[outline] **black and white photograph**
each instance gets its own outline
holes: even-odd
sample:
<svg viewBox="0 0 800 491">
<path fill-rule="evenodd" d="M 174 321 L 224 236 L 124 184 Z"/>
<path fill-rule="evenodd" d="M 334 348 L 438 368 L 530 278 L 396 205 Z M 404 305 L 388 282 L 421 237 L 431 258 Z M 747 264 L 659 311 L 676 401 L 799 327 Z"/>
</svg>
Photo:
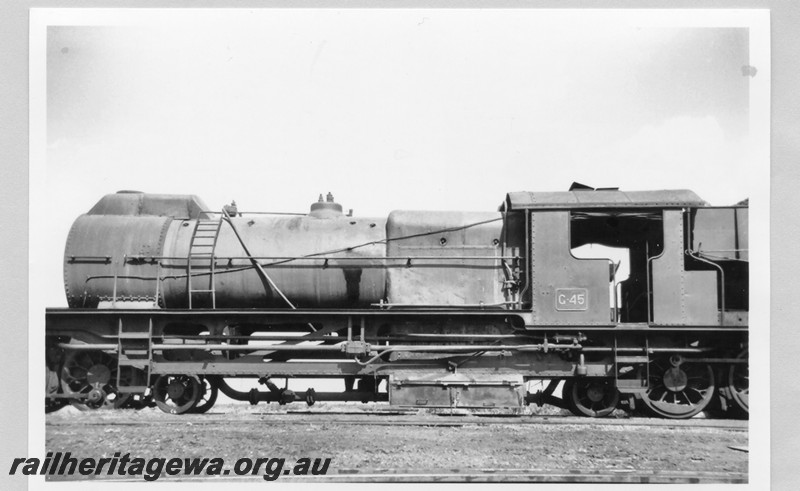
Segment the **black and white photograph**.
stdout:
<svg viewBox="0 0 800 491">
<path fill-rule="evenodd" d="M 769 482 L 770 26 L 768 10 L 583 10 L 455 8 L 69 9 L 30 10 L 29 454 L 5 463 L 9 476 L 28 476 L 29 488 L 137 484 L 298 486 L 396 484 L 631 484 L 641 486 L 714 484 L 753 490 Z"/>
</svg>

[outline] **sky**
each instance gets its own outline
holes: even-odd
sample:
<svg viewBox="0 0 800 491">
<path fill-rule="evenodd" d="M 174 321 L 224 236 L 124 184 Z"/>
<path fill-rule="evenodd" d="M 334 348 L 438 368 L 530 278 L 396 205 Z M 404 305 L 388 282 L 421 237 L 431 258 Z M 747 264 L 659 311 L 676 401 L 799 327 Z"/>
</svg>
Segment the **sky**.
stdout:
<svg viewBox="0 0 800 491">
<path fill-rule="evenodd" d="M 689 188 L 714 205 L 731 205 L 751 195 L 750 85 L 753 79 L 742 71 L 750 62 L 748 28 L 735 27 L 691 28 L 654 26 L 624 17 L 609 20 L 586 11 L 571 15 L 523 10 L 220 10 L 212 16 L 190 11 L 79 25 L 50 25 L 46 41 L 46 107 L 45 196 L 48 201 L 47 306 L 65 306 L 61 276 L 64 244 L 71 222 L 106 194 L 129 188 L 152 193 L 197 194 L 214 210 L 235 199 L 241 211 L 305 212 L 320 193 L 332 192 L 345 209 L 353 208 L 357 216 L 385 216 L 393 209 L 493 211 L 510 191 L 560 191 L 577 181 L 593 186 L 635 190 Z"/>
</svg>

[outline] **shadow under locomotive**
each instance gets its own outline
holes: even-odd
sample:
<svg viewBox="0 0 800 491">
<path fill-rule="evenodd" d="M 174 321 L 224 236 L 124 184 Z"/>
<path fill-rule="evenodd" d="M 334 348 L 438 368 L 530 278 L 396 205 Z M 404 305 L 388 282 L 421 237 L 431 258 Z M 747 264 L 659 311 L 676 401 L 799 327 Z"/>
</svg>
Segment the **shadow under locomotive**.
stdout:
<svg viewBox="0 0 800 491">
<path fill-rule="evenodd" d="M 220 390 L 230 398 L 251 402 L 382 401 L 401 407 L 517 408 L 526 404 L 555 404 L 583 416 L 606 417 L 621 403 L 669 418 L 689 418 L 713 406 L 739 417 L 748 413 L 748 205 L 712 207 L 688 190 L 627 192 L 575 186 L 569 192 L 509 193 L 497 213 L 394 211 L 386 219 L 346 216 L 331 196 L 312 205 L 310 214 L 242 213 L 230 206 L 213 213 L 196 197 L 125 192 L 108 195 L 73 224 L 66 246 L 64 272 L 68 308 L 46 310 L 47 383 L 46 408 L 54 411 L 69 403 L 90 407 L 155 404 L 169 413 L 204 412 L 212 407 Z M 342 379 L 343 392 L 291 391 L 274 381 L 285 378 Z M 263 390 L 238 391 L 225 382 L 234 376 L 258 380 Z M 527 381 L 550 380 L 544 391 L 527 393 Z M 553 396 L 562 381 L 562 398 Z"/>
</svg>

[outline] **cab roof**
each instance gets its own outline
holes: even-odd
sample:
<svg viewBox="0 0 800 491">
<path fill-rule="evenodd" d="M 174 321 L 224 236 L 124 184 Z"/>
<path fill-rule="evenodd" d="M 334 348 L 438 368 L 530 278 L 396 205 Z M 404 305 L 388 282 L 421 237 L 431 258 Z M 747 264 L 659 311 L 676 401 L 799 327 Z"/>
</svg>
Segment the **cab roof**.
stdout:
<svg viewBox="0 0 800 491">
<path fill-rule="evenodd" d="M 557 192 L 514 192 L 508 193 L 504 202 L 500 207 L 498 211 L 511 211 L 533 209 L 547 210 L 568 209 L 616 208 L 684 208 L 709 206 L 694 191 L 682 189 L 678 190 L 635 191 L 626 192 L 613 189 L 576 189 L 571 191 Z"/>
</svg>

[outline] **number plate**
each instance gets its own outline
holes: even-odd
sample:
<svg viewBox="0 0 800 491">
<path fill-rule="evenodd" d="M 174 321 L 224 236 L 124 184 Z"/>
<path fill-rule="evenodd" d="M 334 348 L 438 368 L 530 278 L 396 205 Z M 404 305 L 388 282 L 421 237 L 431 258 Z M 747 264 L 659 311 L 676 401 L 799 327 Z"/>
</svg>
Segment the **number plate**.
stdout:
<svg viewBox="0 0 800 491">
<path fill-rule="evenodd" d="M 588 309 L 588 290 L 583 288 L 561 288 L 556 290 L 556 310 L 561 311 L 583 311 Z"/>
</svg>

